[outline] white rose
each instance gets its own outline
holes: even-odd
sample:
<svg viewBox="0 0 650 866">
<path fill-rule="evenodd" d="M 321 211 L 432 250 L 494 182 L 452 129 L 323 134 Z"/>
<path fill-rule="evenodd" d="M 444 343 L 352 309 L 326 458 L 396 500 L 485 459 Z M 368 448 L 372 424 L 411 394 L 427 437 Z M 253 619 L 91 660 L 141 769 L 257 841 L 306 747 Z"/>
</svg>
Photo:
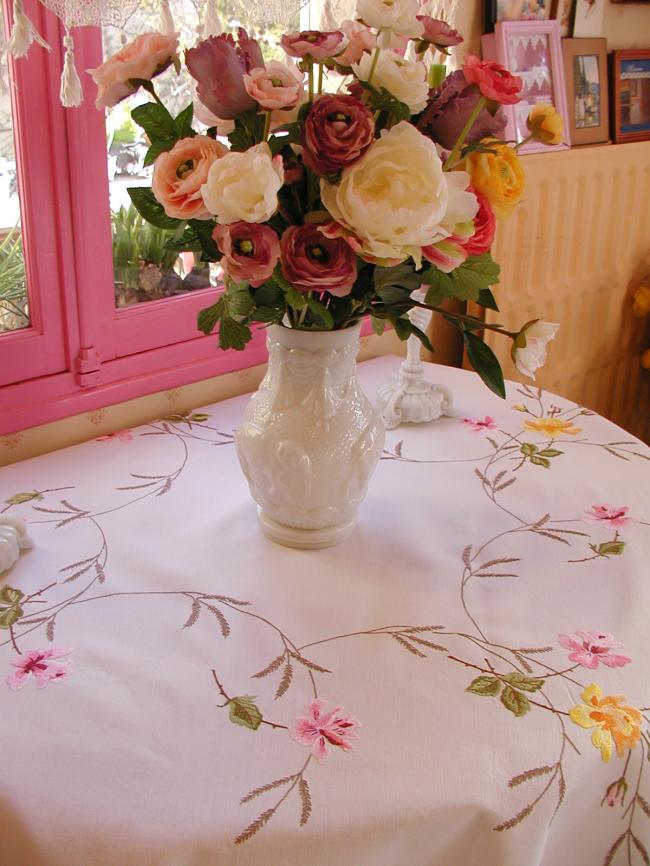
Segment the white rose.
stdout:
<svg viewBox="0 0 650 866">
<path fill-rule="evenodd" d="M 466 172 L 444 172 L 434 143 L 406 121 L 402 121 L 373 143 L 361 159 L 344 169 L 338 185 L 321 180 L 321 196 L 325 206 L 334 219 L 359 239 L 361 255 L 371 259 L 403 261 L 410 256 L 421 267 L 421 249 L 451 235 L 455 223 L 471 220 L 478 209 L 477 197 L 465 191 L 470 181 Z"/>
<path fill-rule="evenodd" d="M 356 17 L 368 26 L 377 28 L 379 30 L 389 30 L 404 36 L 414 38 L 420 36 L 423 32 L 423 24 L 415 17 L 420 13 L 419 0 L 358 0 L 356 10 Z"/>
<path fill-rule="evenodd" d="M 412 114 L 423 111 L 427 103 L 429 90 L 426 66 L 421 62 L 412 62 L 405 59 L 396 52 L 389 50 L 382 50 L 372 73 L 371 84 L 379 90 L 383 87 L 387 90 L 396 98 L 408 106 Z M 368 82 L 374 55 L 365 53 L 359 62 L 352 66 L 353 71 L 360 80 Z"/>
<path fill-rule="evenodd" d="M 542 320 L 534 320 L 523 327 L 513 342 L 512 353 L 513 360 L 519 372 L 534 380 L 534 372 L 545 364 L 547 355 L 547 345 L 555 336 L 559 328 L 559 324 L 547 322 Z"/>
<path fill-rule="evenodd" d="M 269 145 L 265 142 L 254 146 L 243 152 L 230 152 L 219 160 L 221 164 L 218 171 L 212 171 L 216 166 L 216 161 L 209 171 L 206 182 L 201 188 L 201 193 L 207 209 L 214 215 L 220 224 L 228 224 L 241 220 L 251 223 L 258 223 L 267 221 L 277 210 L 277 194 L 284 181 L 283 165 L 281 156 L 272 157 Z"/>
</svg>

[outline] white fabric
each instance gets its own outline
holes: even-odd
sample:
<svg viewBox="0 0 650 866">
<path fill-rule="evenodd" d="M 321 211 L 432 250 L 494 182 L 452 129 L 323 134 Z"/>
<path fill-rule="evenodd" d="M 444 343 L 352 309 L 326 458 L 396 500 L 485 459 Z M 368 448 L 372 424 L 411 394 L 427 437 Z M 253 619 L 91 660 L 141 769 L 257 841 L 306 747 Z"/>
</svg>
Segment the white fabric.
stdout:
<svg viewBox="0 0 650 866">
<path fill-rule="evenodd" d="M 2 681 L 31 650 L 73 650 L 55 659 L 67 672 L 39 689 L 33 675 L 15 692 L 0 680 L 0 737 L 4 753 L 0 787 L 0 861 L 7 866 L 502 866 L 599 866 L 618 837 L 629 829 L 641 846 L 650 844 L 649 775 L 645 741 L 605 764 L 586 730 L 566 716 L 590 682 L 640 709 L 650 707 L 650 656 L 648 652 L 649 449 L 597 415 L 577 415 L 568 402 L 510 384 L 507 401 L 499 401 L 469 372 L 436 366 L 428 374 L 453 389 L 458 417 L 391 431 L 354 535 L 337 548 L 305 552 L 275 546 L 263 537 L 231 443 L 246 397 L 4 468 L 0 474 L 0 503 L 27 519 L 35 544 L 0 581 L 0 609 L 17 603 L 7 587 L 22 591 L 22 620 L 0 632 Z M 233 840 L 286 793 L 291 780 L 240 805 L 248 791 L 299 772 L 310 752 L 280 727 L 233 725 L 210 670 L 214 669 L 227 697 L 251 695 L 265 721 L 289 726 L 315 694 L 362 722 L 351 753 L 329 744 L 327 762 L 309 761 L 304 774 L 312 798 L 309 821 L 298 784 L 254 837 L 236 846 Z M 531 700 L 529 712 L 517 718 L 498 698 L 466 691 L 489 668 L 545 680 L 542 690 L 517 692 Z M 581 630 L 612 634 L 623 646 L 599 655 L 597 670 L 575 665 L 557 638 Z M 331 672 L 312 671 L 292 658 L 293 679 L 284 695 L 274 698 L 285 668 L 252 679 L 287 648 Z M 398 369 L 399 359 L 386 357 L 360 365 L 361 381 L 370 397 Z M 574 422 L 553 441 L 523 425 L 535 417 L 512 405 Z M 628 508 L 618 525 L 582 519 L 597 504 Z M 629 786 L 624 806 L 600 802 L 623 771 Z M 550 780 L 549 789 L 517 826 L 497 830 L 536 799 Z M 600 661 L 615 653 L 632 659 L 614 668 Z M 551 823 L 562 786 L 559 758 L 567 793 Z M 507 782 L 534 768 L 543 769 L 516 784 Z M 624 863 L 627 835 L 613 862 Z M 518 576 L 468 577 L 468 563 L 475 573 Z"/>
</svg>

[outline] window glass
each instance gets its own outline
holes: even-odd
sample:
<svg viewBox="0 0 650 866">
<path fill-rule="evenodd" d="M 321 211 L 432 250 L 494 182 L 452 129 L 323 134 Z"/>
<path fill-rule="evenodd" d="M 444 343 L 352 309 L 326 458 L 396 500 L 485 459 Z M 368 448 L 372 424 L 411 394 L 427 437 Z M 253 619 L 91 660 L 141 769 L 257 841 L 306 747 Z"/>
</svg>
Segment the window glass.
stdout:
<svg viewBox="0 0 650 866">
<path fill-rule="evenodd" d="M 18 189 L 12 111 L 10 96 L 9 73 L 6 56 L 0 55 L 0 334 L 29 326 L 29 310 L 21 228 L 21 212 Z M 0 3 L 0 39 L 4 31 L 3 11 Z"/>
</svg>

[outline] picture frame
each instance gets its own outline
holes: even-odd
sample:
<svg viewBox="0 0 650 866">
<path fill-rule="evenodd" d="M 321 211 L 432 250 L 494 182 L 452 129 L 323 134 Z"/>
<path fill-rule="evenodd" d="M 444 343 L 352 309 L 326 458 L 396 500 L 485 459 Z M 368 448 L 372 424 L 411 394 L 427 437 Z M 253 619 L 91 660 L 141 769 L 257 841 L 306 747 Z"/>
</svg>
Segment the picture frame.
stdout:
<svg viewBox="0 0 650 866">
<path fill-rule="evenodd" d="M 549 19 L 551 15 L 551 10 L 554 0 L 486 0 L 486 32 L 493 32 L 495 25 L 501 22 L 524 21 L 540 21 Z"/>
<path fill-rule="evenodd" d="M 551 18 L 558 21 L 560 28 L 560 36 L 563 38 L 569 38 L 573 36 L 573 31 L 576 6 L 576 0 L 553 0 L 553 4 L 551 10 Z"/>
<path fill-rule="evenodd" d="M 572 146 L 605 142 L 609 140 L 609 102 L 607 44 L 606 38 L 567 38 L 562 41 L 567 97 L 567 105 Z"/>
<path fill-rule="evenodd" d="M 650 49 L 624 49 L 610 52 L 610 72 L 612 136 L 617 143 L 633 141 L 650 140 Z"/>
<path fill-rule="evenodd" d="M 531 109 L 538 104 L 552 104 L 563 119 L 565 132 L 564 141 L 557 145 L 547 145 L 534 141 L 521 145 L 520 153 L 562 150 L 570 148 L 570 128 L 568 119 L 563 61 L 559 24 L 557 20 L 535 21 L 496 22 L 494 32 L 482 35 L 483 58 L 497 61 L 523 80 L 524 84 L 520 100 L 517 104 L 501 106 L 508 120 L 503 138 L 520 143 L 529 136 L 526 120 Z"/>
<path fill-rule="evenodd" d="M 606 0 L 576 0 L 575 6 L 573 27 L 572 34 L 575 37 L 599 37 L 603 35 L 604 20 Z"/>
</svg>

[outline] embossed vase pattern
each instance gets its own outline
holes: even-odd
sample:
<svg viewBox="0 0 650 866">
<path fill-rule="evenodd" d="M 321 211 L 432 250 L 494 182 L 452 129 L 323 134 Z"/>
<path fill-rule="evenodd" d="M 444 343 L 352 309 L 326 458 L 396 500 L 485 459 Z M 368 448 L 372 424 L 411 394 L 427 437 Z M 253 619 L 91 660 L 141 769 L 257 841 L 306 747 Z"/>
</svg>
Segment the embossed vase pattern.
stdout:
<svg viewBox="0 0 650 866">
<path fill-rule="evenodd" d="M 365 496 L 369 480 L 378 462 L 384 443 L 384 427 L 380 417 L 359 386 L 356 373 L 360 329 L 359 325 L 339 331 L 310 332 L 275 326 L 268 328 L 267 344 L 269 355 L 268 371 L 257 392 L 252 397 L 235 438 L 238 457 L 257 506 L 262 529 L 272 540 L 289 546 L 307 548 L 325 547 L 340 542 L 351 533 L 356 522 L 357 507 Z"/>
</svg>

